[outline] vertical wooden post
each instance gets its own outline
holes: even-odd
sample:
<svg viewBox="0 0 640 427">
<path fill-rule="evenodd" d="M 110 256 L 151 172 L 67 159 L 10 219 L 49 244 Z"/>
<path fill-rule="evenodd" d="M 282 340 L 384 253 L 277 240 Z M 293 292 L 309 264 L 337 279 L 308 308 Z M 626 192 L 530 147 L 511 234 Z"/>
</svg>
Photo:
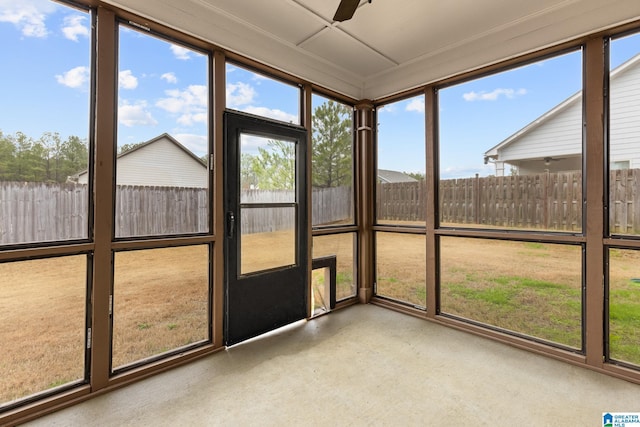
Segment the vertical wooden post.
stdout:
<svg viewBox="0 0 640 427">
<path fill-rule="evenodd" d="M 586 295 L 585 344 L 587 364 L 602 368 L 604 352 L 604 322 L 603 313 L 604 305 L 603 280 L 605 274 L 603 237 L 604 233 L 604 199 L 607 195 L 604 188 L 604 166 L 605 162 L 604 137 L 604 86 L 605 70 L 604 43 L 602 38 L 593 38 L 586 43 L 584 54 L 585 74 L 584 96 L 586 137 L 585 149 L 584 194 L 585 205 L 583 211 L 586 221 L 584 220 L 586 243 L 585 267 Z"/>
<path fill-rule="evenodd" d="M 312 278 L 313 238 L 312 233 L 313 213 L 312 184 L 313 180 L 312 173 L 312 158 L 313 154 L 312 129 L 312 99 L 313 91 L 311 85 L 307 84 L 303 86 L 302 94 L 301 111 L 302 112 L 301 123 L 307 130 L 307 146 L 305 162 L 305 166 L 307 173 L 306 185 L 307 211 L 307 229 L 303 231 L 307 233 L 307 240 L 309 248 L 308 252 L 307 269 L 307 317 L 311 317 L 313 314 L 312 293 L 313 295 Z M 324 298 L 328 298 L 330 292 L 326 292 Z M 328 286 L 326 279 L 324 283 Z"/>
<path fill-rule="evenodd" d="M 356 151 L 357 163 L 356 167 L 358 180 L 357 181 L 358 248 L 358 269 L 359 273 L 358 280 L 358 298 L 361 303 L 368 303 L 373 295 L 373 291 L 375 251 L 373 227 L 375 211 L 376 163 L 375 164 L 374 114 L 372 102 L 365 100 L 355 106 L 356 110 Z"/>
<path fill-rule="evenodd" d="M 425 128 L 426 148 L 426 165 L 425 176 L 427 193 L 426 202 L 426 291 L 427 303 L 426 316 L 432 318 L 436 316 L 439 308 L 438 263 L 438 243 L 435 231 L 439 221 L 438 216 L 438 208 L 439 204 L 438 197 L 439 186 L 438 165 L 438 147 L 437 143 L 438 137 L 437 118 L 438 114 L 437 93 L 435 87 L 428 87 L 425 91 L 425 104 L 426 124 Z"/>
<path fill-rule="evenodd" d="M 211 146 L 213 157 L 213 178 L 210 182 L 212 186 L 211 192 L 213 199 L 210 223 L 213 227 L 213 232 L 216 238 L 213 248 L 212 272 L 213 276 L 212 308 L 212 331 L 213 343 L 216 348 L 224 345 L 223 329 L 224 317 L 224 269 L 224 247 L 225 243 L 224 226 L 225 215 L 224 210 L 224 173 L 223 166 L 224 162 L 223 153 L 224 146 L 223 115 L 226 103 L 226 58 L 222 52 L 216 51 L 213 56 L 212 68 L 213 80 L 213 125 L 213 140 Z"/>
<path fill-rule="evenodd" d="M 112 262 L 111 244 L 114 233 L 114 195 L 113 188 L 116 145 L 115 134 L 117 103 L 117 63 L 116 59 L 117 47 L 117 25 L 114 13 L 99 6 L 97 14 L 96 104 L 94 190 L 94 241 L 95 245 L 94 256 L 92 299 L 93 312 L 91 342 L 91 387 L 93 391 L 106 387 L 109 381 L 110 369 L 110 301 L 112 277 Z"/>
</svg>

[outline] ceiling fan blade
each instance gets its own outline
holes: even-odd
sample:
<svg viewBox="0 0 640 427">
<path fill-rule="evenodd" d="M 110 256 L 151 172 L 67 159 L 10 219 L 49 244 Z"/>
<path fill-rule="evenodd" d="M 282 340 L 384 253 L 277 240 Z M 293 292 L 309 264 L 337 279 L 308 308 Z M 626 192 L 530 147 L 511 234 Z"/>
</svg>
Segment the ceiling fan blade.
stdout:
<svg viewBox="0 0 640 427">
<path fill-rule="evenodd" d="M 352 18 L 361 0 L 341 0 L 339 5 L 333 18 L 334 21 L 342 22 L 348 20 Z"/>
</svg>

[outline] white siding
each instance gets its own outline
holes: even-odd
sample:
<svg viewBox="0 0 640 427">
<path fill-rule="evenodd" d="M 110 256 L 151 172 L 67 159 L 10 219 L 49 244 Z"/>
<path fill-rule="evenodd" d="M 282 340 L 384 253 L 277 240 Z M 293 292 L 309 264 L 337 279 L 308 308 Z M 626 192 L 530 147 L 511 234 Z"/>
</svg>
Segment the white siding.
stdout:
<svg viewBox="0 0 640 427">
<path fill-rule="evenodd" d="M 611 86 L 610 125 L 610 134 L 611 162 L 629 161 L 631 168 L 640 168 L 640 66 L 636 65 L 615 76 Z"/>
<path fill-rule="evenodd" d="M 162 138 L 117 159 L 116 174 L 117 185 L 161 186 L 206 188 L 208 179 L 207 168 L 179 147 L 166 138 Z"/>
<path fill-rule="evenodd" d="M 582 153 L 582 109 L 581 98 L 579 98 L 569 106 L 523 136 L 513 143 L 499 150 L 499 160 L 507 162 L 525 159 L 541 159 L 545 157 L 559 158 Z"/>
<path fill-rule="evenodd" d="M 580 156 L 582 151 L 582 108 L 581 97 L 577 100 L 536 128 L 532 129 L 519 138 L 504 147 L 498 149 L 498 161 L 519 165 L 521 173 L 539 171 L 539 165 L 534 163 L 533 158 L 538 160 L 548 157 L 567 160 L 572 156 Z M 610 128 L 610 142 L 611 162 L 629 162 L 630 168 L 640 168 L 640 60 L 614 75 L 611 81 Z M 558 162 L 548 169 L 557 169 L 565 166 L 562 162 Z M 566 167 L 574 168 L 567 163 Z"/>
</svg>

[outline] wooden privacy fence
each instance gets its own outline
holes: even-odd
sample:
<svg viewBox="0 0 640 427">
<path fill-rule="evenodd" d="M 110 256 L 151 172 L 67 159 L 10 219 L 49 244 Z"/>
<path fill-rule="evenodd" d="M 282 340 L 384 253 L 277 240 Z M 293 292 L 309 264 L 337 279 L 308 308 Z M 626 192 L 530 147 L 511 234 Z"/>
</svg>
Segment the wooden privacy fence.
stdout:
<svg viewBox="0 0 640 427">
<path fill-rule="evenodd" d="M 11 244 L 87 238 L 89 210 L 88 205 L 88 189 L 86 185 L 75 184 L 0 182 L 0 244 Z M 199 188 L 123 186 L 118 186 L 116 190 L 115 221 L 115 237 L 123 237 L 204 232 L 208 231 L 208 190 Z M 338 222 L 352 216 L 351 187 L 338 188 L 314 189 L 312 204 L 314 223 L 323 224 Z M 283 208 L 247 209 L 242 212 L 242 233 L 252 233 L 281 230 L 292 227 L 294 217 L 292 209 Z M 293 201 L 293 191 L 246 190 L 242 192 L 241 199 L 246 203 Z M 338 203 L 329 203 L 331 199 Z"/>
<path fill-rule="evenodd" d="M 576 171 L 561 173 L 547 173 L 532 175 L 493 177 L 480 177 L 445 180 L 440 181 L 438 206 L 441 225 L 453 224 L 495 227 L 507 227 L 564 231 L 580 231 L 582 224 L 582 172 Z M 611 233 L 640 234 L 640 169 L 610 171 L 610 204 L 609 215 Z M 401 221 L 424 221 L 426 217 L 426 190 L 425 181 L 405 183 L 379 183 L 377 189 L 377 217 L 382 220 Z"/>
</svg>

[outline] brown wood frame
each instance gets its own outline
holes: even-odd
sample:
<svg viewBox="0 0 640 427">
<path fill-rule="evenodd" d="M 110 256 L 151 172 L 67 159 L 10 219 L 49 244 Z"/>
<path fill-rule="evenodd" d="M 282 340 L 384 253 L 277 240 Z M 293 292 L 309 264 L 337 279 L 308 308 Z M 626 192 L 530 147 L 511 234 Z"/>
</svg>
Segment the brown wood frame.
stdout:
<svg viewBox="0 0 640 427">
<path fill-rule="evenodd" d="M 0 414 L 0 424 L 20 423 L 105 393 L 113 389 L 222 350 L 223 252 L 216 236 L 223 236 L 222 185 L 222 115 L 225 105 L 225 66 L 227 58 L 303 87 L 301 118 L 303 124 L 310 130 L 311 92 L 316 91 L 356 107 L 355 169 L 356 173 L 356 224 L 338 231 L 357 233 L 358 298 L 338 303 L 337 308 L 346 307 L 357 302 L 371 302 L 437 323 L 487 337 L 504 343 L 640 384 L 640 371 L 604 361 L 603 295 L 604 253 L 609 247 L 640 249 L 640 240 L 624 236 L 604 236 L 605 200 L 604 172 L 605 136 L 603 83 L 608 72 L 603 56 L 605 38 L 640 29 L 640 22 L 631 23 L 509 60 L 375 101 L 363 100 L 359 101 L 320 87 L 217 46 L 96 0 L 77 0 L 94 8 L 97 14 L 95 142 L 93 157 L 95 180 L 94 240 L 88 242 L 67 244 L 56 242 L 50 245 L 0 250 L 0 261 L 16 261 L 31 258 L 93 253 L 91 372 L 89 383 L 14 408 Z M 427 216 L 424 228 L 404 228 L 377 226 L 374 221 L 375 153 L 375 106 L 423 93 L 426 104 L 426 179 L 428 188 L 435 189 L 437 184 L 437 88 L 488 74 L 516 64 L 520 65 L 581 45 L 585 47 L 585 165 L 586 223 L 581 235 L 559 235 L 473 230 L 446 230 L 437 228 L 435 191 L 429 192 Z M 214 171 L 211 180 L 211 232 L 205 236 L 169 238 L 114 242 L 112 237 L 113 221 L 113 197 L 117 78 L 116 33 L 118 19 L 131 20 L 174 39 L 209 52 L 212 86 L 210 140 Z M 586 248 L 586 331 L 585 356 L 442 316 L 437 313 L 438 236 L 474 237 L 540 241 L 552 243 L 583 244 Z M 110 326 L 109 321 L 109 298 L 111 290 L 111 257 L 114 250 L 175 246 L 187 244 L 209 244 L 213 285 L 212 312 L 212 343 L 179 355 L 174 355 L 116 376 L 110 376 L 109 367 Z M 374 255 L 373 236 L 374 231 L 400 232 L 426 234 L 427 256 L 426 265 L 427 310 L 423 311 L 372 296 Z M 338 230 L 328 229 L 309 231 L 309 236 L 334 234 Z"/>
</svg>

